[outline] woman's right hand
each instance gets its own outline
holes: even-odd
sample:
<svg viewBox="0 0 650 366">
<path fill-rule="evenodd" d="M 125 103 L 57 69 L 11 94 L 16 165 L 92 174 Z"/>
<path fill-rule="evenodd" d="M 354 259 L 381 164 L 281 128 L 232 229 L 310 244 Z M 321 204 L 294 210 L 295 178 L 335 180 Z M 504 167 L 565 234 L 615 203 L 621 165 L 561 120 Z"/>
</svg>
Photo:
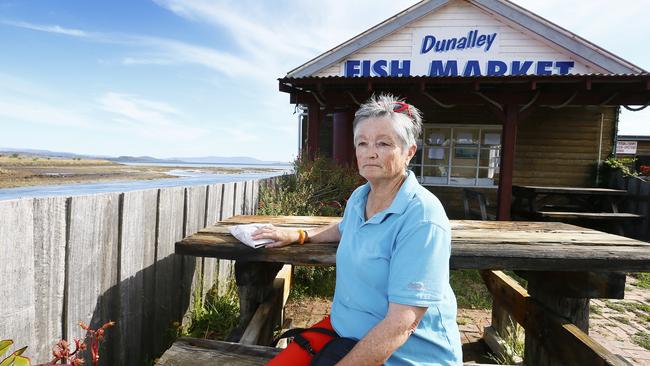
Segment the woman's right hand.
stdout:
<svg viewBox="0 0 650 366">
<path fill-rule="evenodd" d="M 277 248 L 287 246 L 291 244 L 299 241 L 300 236 L 297 230 L 285 229 L 277 227 L 270 225 L 261 228 L 252 233 L 252 240 L 266 239 L 270 239 L 275 241 L 264 246 L 267 248 Z"/>
</svg>

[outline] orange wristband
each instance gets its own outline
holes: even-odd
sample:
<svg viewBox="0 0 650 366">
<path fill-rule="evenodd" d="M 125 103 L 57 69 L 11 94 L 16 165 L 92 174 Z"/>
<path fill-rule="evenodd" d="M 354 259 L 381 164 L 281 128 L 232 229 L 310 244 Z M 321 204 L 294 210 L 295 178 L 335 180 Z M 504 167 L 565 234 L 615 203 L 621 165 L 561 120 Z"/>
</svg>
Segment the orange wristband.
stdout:
<svg viewBox="0 0 650 366">
<path fill-rule="evenodd" d="M 305 231 L 301 229 L 298 230 L 299 236 L 298 244 L 303 245 L 305 241 L 306 235 Z"/>
</svg>

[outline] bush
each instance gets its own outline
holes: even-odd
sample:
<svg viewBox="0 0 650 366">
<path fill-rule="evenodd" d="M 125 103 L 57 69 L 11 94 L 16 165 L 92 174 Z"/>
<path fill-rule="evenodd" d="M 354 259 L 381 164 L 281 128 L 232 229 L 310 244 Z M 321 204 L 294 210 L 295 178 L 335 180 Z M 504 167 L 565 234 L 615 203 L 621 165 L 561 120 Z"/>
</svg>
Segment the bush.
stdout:
<svg viewBox="0 0 650 366">
<path fill-rule="evenodd" d="M 260 192 L 258 215 L 289 215 L 312 216 L 342 216 L 346 202 L 353 190 L 364 182 L 354 168 L 342 166 L 330 159 L 317 157 L 313 160 L 298 158 L 293 162 L 294 174 L 283 176 L 276 188 L 263 188 Z"/>
<path fill-rule="evenodd" d="M 239 304 L 236 286 L 234 281 L 231 281 L 225 294 L 221 296 L 218 295 L 216 287 L 213 287 L 206 296 L 205 302 L 194 307 L 191 313 L 191 320 L 188 329 L 184 333 L 181 329 L 181 335 L 185 335 L 193 337 L 223 340 L 227 337 L 233 328 L 237 325 L 239 317 Z"/>
</svg>

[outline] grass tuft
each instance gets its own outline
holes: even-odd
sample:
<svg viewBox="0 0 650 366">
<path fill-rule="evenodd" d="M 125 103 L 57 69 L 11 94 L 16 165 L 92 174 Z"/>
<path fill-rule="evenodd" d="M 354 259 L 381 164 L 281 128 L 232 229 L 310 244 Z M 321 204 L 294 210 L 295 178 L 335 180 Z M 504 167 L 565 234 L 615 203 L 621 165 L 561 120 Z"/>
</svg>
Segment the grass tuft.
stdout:
<svg viewBox="0 0 650 366">
<path fill-rule="evenodd" d="M 190 324 L 186 331 L 183 331 L 183 335 L 193 337 L 220 340 L 224 340 L 229 333 L 238 324 L 239 310 L 239 304 L 238 297 L 234 280 L 229 285 L 225 294 L 220 297 L 217 293 L 216 288 L 211 289 L 206 296 L 205 303 L 201 306 L 195 306 L 191 314 Z"/>
<path fill-rule="evenodd" d="M 638 331 L 632 338 L 633 342 L 638 345 L 648 350 L 650 350 L 650 333 L 648 333 L 644 331 Z"/>
<path fill-rule="evenodd" d="M 650 273 L 630 273 L 629 275 L 635 278 L 636 280 L 635 286 L 640 287 L 646 289 L 650 289 Z"/>
<path fill-rule="evenodd" d="M 450 282 L 455 294 L 459 308 L 472 309 L 490 309 L 492 305 L 491 295 L 485 286 L 478 270 L 455 270 L 450 272 Z"/>
</svg>

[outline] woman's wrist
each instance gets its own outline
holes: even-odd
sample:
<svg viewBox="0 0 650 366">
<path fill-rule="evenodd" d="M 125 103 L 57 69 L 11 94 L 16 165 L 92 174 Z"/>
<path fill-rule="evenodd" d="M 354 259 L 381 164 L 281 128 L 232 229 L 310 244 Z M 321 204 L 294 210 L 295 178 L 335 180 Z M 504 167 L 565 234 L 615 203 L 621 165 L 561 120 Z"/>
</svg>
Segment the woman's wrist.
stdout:
<svg viewBox="0 0 650 366">
<path fill-rule="evenodd" d="M 297 230 L 298 234 L 298 239 L 294 241 L 301 245 L 302 245 L 308 242 L 309 240 L 309 235 L 307 231 L 308 230 L 301 229 L 299 229 Z"/>
</svg>

